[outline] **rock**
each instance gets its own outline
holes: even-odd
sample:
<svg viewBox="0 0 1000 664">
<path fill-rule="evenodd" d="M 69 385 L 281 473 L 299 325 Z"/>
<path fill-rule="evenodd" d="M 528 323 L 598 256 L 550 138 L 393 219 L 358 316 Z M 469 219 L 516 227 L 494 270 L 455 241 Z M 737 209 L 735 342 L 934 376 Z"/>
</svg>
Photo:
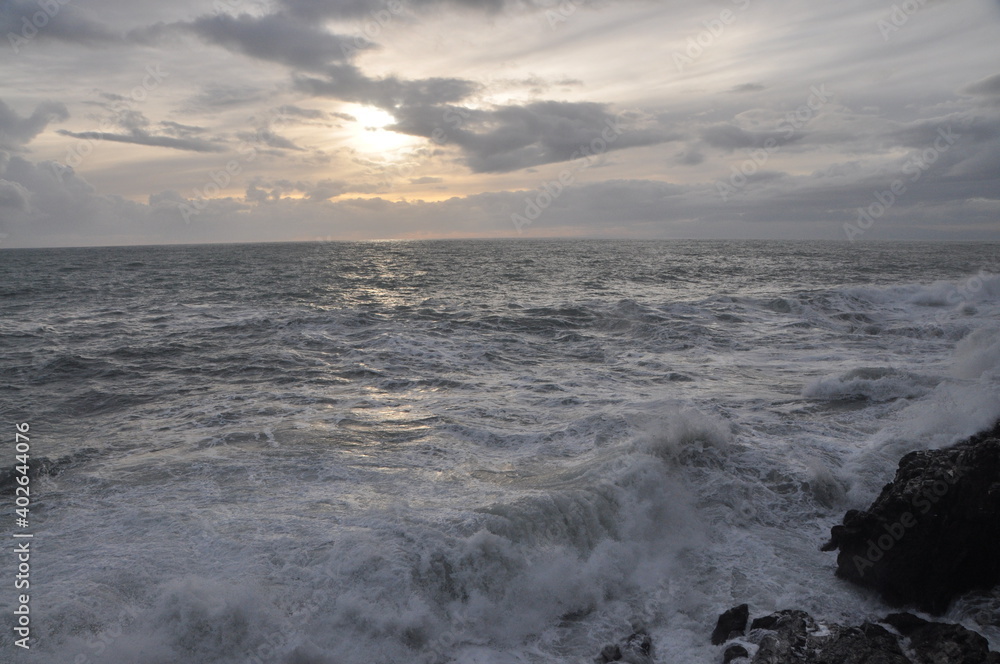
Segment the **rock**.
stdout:
<svg viewBox="0 0 1000 664">
<path fill-rule="evenodd" d="M 609 662 L 621 661 L 621 651 L 618 645 L 609 644 L 603 648 L 599 656 L 595 660 L 595 664 L 606 664 Z"/>
<path fill-rule="evenodd" d="M 785 610 L 755 619 L 744 641 L 757 645 L 757 651 L 750 660 L 751 664 L 1000 664 L 1000 654 L 990 652 L 986 638 L 959 625 L 930 622 L 909 614 L 892 614 L 884 620 L 903 636 L 898 636 L 881 625 L 867 622 L 855 627 L 846 627 L 836 624 L 822 625 L 804 611 Z M 741 643 L 733 643 L 724 651 L 723 664 L 749 657 L 749 650 Z"/>
<path fill-rule="evenodd" d="M 723 664 L 729 664 L 735 660 L 742 658 L 749 661 L 749 651 L 743 646 L 735 643 L 727 648 L 724 653 Z"/>
<path fill-rule="evenodd" d="M 975 589 L 988 589 L 1000 582 L 1000 422 L 995 428 L 945 449 L 913 452 L 901 458 L 895 477 L 866 511 L 847 511 L 842 524 L 832 527 L 830 540 L 822 550 L 839 549 L 837 576 L 857 584 L 874 589 L 892 606 L 912 605 L 939 616 L 957 596 Z"/>
<path fill-rule="evenodd" d="M 838 629 L 833 637 L 823 646 L 814 660 L 817 664 L 911 664 L 910 660 L 904 655 L 895 636 L 881 626 L 866 622 L 859 627 Z"/>
<path fill-rule="evenodd" d="M 801 611 L 783 611 L 755 620 L 752 625 L 750 638 L 759 641 L 759 648 L 751 664 L 911 664 L 902 651 L 895 636 L 881 626 L 865 623 L 858 627 L 845 628 L 838 625 L 821 626 L 811 616 Z"/>
<path fill-rule="evenodd" d="M 749 615 L 749 608 L 747 604 L 742 604 L 729 610 L 720 615 L 711 637 L 711 643 L 714 645 L 720 645 L 733 638 L 744 635 Z"/>
<path fill-rule="evenodd" d="M 884 621 L 891 625 L 903 635 L 909 638 L 910 649 L 916 654 L 916 664 L 985 664 L 991 656 L 988 641 L 982 636 L 960 625 L 929 622 L 910 614 L 890 614 Z"/>
<path fill-rule="evenodd" d="M 636 632 L 617 644 L 608 645 L 603 648 L 600 655 L 594 660 L 596 664 L 604 664 L 621 661 L 630 664 L 652 664 L 652 644 L 651 637 L 643 632 Z"/>
</svg>

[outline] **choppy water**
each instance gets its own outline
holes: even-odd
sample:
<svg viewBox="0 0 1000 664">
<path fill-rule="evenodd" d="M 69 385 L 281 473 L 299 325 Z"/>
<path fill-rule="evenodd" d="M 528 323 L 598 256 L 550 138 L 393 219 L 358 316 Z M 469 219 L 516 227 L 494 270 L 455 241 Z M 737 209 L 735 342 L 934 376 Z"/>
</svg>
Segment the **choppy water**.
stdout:
<svg viewBox="0 0 1000 664">
<path fill-rule="evenodd" d="M 0 252 L 0 403 L 9 441 L 16 421 L 31 423 L 33 453 L 55 460 L 55 474 L 34 482 L 32 575 L 33 649 L 25 656 L 12 646 L 12 583 L 2 583 L 0 653 L 32 662 L 364 664 L 386 662 L 582 662 L 638 626 L 650 630 L 660 661 L 717 662 L 721 653 L 707 641 L 718 612 L 747 600 L 755 613 L 794 606 L 828 619 L 856 620 L 886 612 L 876 599 L 833 578 L 834 555 L 817 550 L 846 509 L 868 504 L 908 450 L 948 444 L 1000 418 L 1000 276 L 1000 244 L 857 244 L 735 242 L 460 241 L 22 250 Z M 998 643 L 996 595 L 960 601 L 948 616 L 982 630 Z M 13 577 L 12 556 L 0 556 L 0 578 Z"/>
</svg>

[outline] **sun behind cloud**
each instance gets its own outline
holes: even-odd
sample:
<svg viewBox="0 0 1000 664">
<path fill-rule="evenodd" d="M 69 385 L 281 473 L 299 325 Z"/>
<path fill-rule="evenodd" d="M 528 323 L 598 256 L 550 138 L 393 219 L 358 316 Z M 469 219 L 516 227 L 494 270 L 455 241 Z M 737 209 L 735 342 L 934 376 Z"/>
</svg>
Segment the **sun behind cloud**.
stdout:
<svg viewBox="0 0 1000 664">
<path fill-rule="evenodd" d="M 421 144 L 424 139 L 396 132 L 388 128 L 395 124 L 396 120 L 391 113 L 373 106 L 354 104 L 348 104 L 340 108 L 340 112 L 353 116 L 357 122 L 354 133 L 348 140 L 351 147 L 363 153 L 377 153 L 389 160 L 402 158 L 405 152 Z"/>
</svg>

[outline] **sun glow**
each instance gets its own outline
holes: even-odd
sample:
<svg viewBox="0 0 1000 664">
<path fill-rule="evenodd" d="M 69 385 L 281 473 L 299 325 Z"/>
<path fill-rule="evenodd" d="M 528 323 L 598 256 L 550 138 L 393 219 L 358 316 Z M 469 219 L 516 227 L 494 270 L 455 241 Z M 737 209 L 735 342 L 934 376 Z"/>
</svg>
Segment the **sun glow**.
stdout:
<svg viewBox="0 0 1000 664">
<path fill-rule="evenodd" d="M 414 147 L 422 143 L 424 139 L 393 131 L 388 128 L 395 124 L 396 120 L 392 114 L 384 110 L 371 106 L 366 106 L 355 104 L 349 104 L 341 109 L 342 113 L 346 113 L 356 118 L 356 123 L 353 127 L 353 134 L 349 140 L 352 147 L 367 153 L 391 154 L 400 152 Z"/>
</svg>

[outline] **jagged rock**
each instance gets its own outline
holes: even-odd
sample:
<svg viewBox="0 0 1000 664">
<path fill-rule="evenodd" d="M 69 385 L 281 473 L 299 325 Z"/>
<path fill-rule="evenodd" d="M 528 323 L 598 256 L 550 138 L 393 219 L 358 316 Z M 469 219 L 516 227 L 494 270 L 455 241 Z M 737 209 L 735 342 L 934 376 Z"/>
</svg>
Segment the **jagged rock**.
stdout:
<svg viewBox="0 0 1000 664">
<path fill-rule="evenodd" d="M 601 654 L 594 660 L 596 664 L 606 664 L 610 662 L 623 662 L 629 664 L 652 664 L 652 641 L 650 636 L 643 632 L 636 632 L 617 644 L 608 645 L 603 648 Z"/>
<path fill-rule="evenodd" d="M 989 643 L 984 637 L 960 625 L 929 622 L 907 613 L 887 615 L 885 622 L 891 625 L 904 636 L 909 638 L 909 646 L 916 656 L 916 664 L 984 664 L 990 659 Z"/>
<path fill-rule="evenodd" d="M 749 652 L 745 647 L 739 644 L 735 644 L 730 646 L 724 651 L 723 664 L 729 664 L 735 660 L 742 659 L 749 661 Z"/>
<path fill-rule="evenodd" d="M 858 627 L 838 629 L 833 637 L 828 639 L 814 660 L 803 660 L 813 661 L 817 664 L 910 664 L 910 660 L 904 655 L 895 636 L 883 627 L 867 622 Z"/>
<path fill-rule="evenodd" d="M 859 627 L 845 628 L 838 625 L 820 626 L 811 616 L 801 611 L 782 611 L 753 621 L 751 628 L 751 638 L 759 638 L 759 648 L 751 664 L 910 664 L 898 645 L 896 638 L 884 628 L 867 622 Z"/>
<path fill-rule="evenodd" d="M 747 604 L 743 604 L 726 611 L 720 615 L 711 637 L 711 641 L 713 645 L 719 645 L 733 638 L 744 635 L 749 615 L 749 608 Z"/>
<path fill-rule="evenodd" d="M 804 611 L 786 610 L 753 620 L 749 633 L 743 641 L 758 645 L 750 664 L 1000 664 L 1000 654 L 990 652 L 986 638 L 959 625 L 930 622 L 909 614 L 892 614 L 884 620 L 903 636 L 898 636 L 881 625 L 868 622 L 856 627 L 846 627 L 835 624 L 821 625 Z M 740 642 L 726 648 L 722 664 L 748 656 L 748 651 Z"/>
<path fill-rule="evenodd" d="M 832 527 L 830 540 L 822 550 L 839 549 L 837 575 L 841 578 L 877 590 L 888 603 L 895 606 L 912 604 L 929 613 L 940 615 L 954 598 L 970 590 L 990 588 L 1000 582 L 1000 427 L 999 423 L 995 428 L 946 449 L 912 452 L 901 459 L 895 477 L 866 511 L 848 510 L 842 524 Z"/>
</svg>

